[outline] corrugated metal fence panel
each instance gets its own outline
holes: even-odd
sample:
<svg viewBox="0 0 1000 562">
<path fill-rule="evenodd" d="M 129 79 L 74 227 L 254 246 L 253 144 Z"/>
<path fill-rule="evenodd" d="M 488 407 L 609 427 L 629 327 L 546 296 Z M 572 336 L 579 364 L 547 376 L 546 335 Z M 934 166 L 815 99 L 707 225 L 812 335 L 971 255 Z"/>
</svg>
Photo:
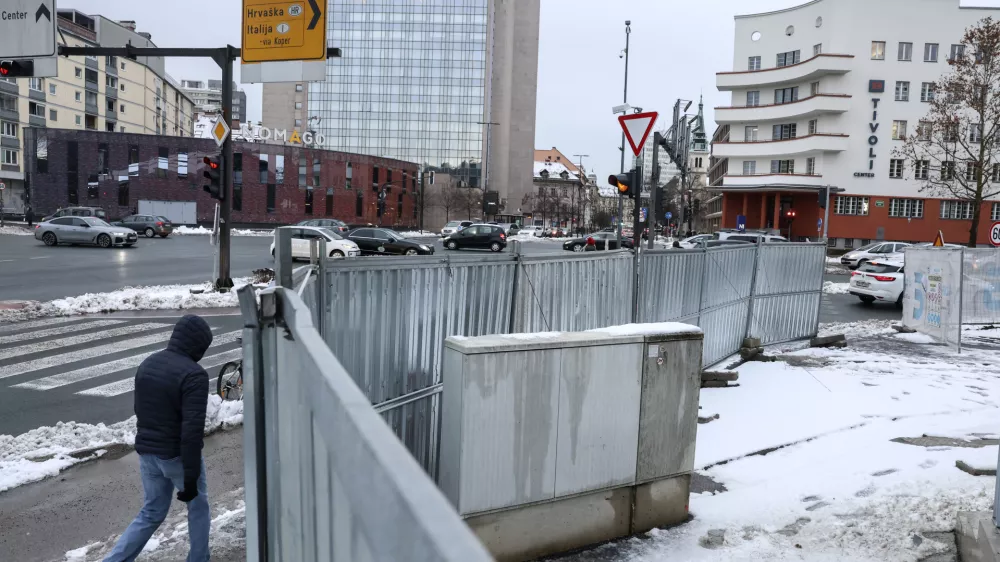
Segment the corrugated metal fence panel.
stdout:
<svg viewBox="0 0 1000 562">
<path fill-rule="evenodd" d="M 749 297 L 753 280 L 754 261 L 756 253 L 756 247 L 748 245 L 746 247 L 730 248 L 717 248 L 706 250 L 706 273 L 703 283 L 701 303 L 702 310 L 710 309 L 724 304 L 728 304 Z"/>
<path fill-rule="evenodd" d="M 705 261 L 705 252 L 698 250 L 685 251 L 670 250 L 646 252 L 642 254 L 643 261 L 640 271 L 640 292 L 638 321 L 642 323 L 650 323 L 671 321 L 697 316 L 700 310 L 699 305 L 702 293 L 703 269 Z"/>
<path fill-rule="evenodd" d="M 514 333 L 524 333 L 554 331 L 578 331 L 629 323 L 632 293 L 634 287 L 632 257 L 629 253 L 616 253 L 609 256 L 572 255 L 568 256 L 522 256 L 518 273 Z"/>
<path fill-rule="evenodd" d="M 786 295 L 773 295 L 754 298 L 753 315 L 750 332 L 751 336 L 760 338 L 763 345 L 816 336 L 818 326 L 819 302 L 821 298 L 821 291 Z"/>
<path fill-rule="evenodd" d="M 1000 324 L 1000 250 L 992 248 L 979 248 L 975 249 L 965 249 L 963 275 L 962 322 L 970 324 Z"/>
<path fill-rule="evenodd" d="M 761 245 L 758 263 L 755 292 L 756 296 L 790 293 L 820 291 L 824 272 L 827 247 L 823 244 L 807 243 L 776 243 Z"/>
<path fill-rule="evenodd" d="M 719 307 L 702 313 L 698 324 L 704 332 L 703 359 L 703 366 L 708 367 L 722 360 L 738 351 L 746 332 L 746 325 L 749 303 L 749 298 Z"/>
</svg>

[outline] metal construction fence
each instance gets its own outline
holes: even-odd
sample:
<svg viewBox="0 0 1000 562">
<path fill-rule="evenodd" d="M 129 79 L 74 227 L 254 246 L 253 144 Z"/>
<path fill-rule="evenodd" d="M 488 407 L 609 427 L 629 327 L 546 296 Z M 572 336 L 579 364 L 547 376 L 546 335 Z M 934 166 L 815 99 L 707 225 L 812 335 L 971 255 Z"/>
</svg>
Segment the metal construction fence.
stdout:
<svg viewBox="0 0 1000 562">
<path fill-rule="evenodd" d="M 439 404 L 443 344 L 445 337 L 548 331 L 579 331 L 635 322 L 646 323 L 676 321 L 698 325 L 706 332 L 702 364 L 709 366 L 737 353 L 744 336 L 758 337 L 765 343 L 777 343 L 816 335 L 826 253 L 824 244 L 783 243 L 696 250 L 664 250 L 641 252 L 638 273 L 630 251 L 525 255 L 517 251 L 495 255 L 466 253 L 402 258 L 378 257 L 359 259 L 314 260 L 315 280 L 305 279 L 300 270 L 293 278 L 291 264 L 277 264 L 283 286 L 296 287 L 311 305 L 324 340 L 372 403 L 421 464 L 434 476 L 437 471 Z M 638 291 L 637 308 L 632 308 L 633 292 Z M 321 248 L 314 255 L 326 255 Z"/>
<path fill-rule="evenodd" d="M 259 308 L 252 288 L 241 289 L 240 302 L 244 320 L 244 447 L 247 512 L 247 561 L 285 560 L 327 562 L 411 560 L 416 562 L 493 560 L 432 481 L 386 425 L 313 327 L 313 313 L 293 289 L 279 287 L 261 293 Z"/>
</svg>

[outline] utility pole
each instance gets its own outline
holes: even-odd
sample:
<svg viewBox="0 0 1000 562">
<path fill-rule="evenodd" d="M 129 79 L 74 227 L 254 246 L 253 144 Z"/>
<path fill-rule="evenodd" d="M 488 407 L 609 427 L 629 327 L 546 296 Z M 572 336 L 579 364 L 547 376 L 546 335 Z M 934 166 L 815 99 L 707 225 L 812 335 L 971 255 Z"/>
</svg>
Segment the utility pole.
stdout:
<svg viewBox="0 0 1000 562">
<path fill-rule="evenodd" d="M 631 23 L 630 20 L 626 20 L 626 46 L 624 52 L 625 63 L 624 86 L 623 104 L 627 104 L 628 72 L 629 58 L 630 35 L 631 31 L 630 27 Z M 623 196 L 619 193 L 618 204 L 617 239 L 618 248 L 622 248 L 622 228 L 624 208 L 624 201 Z M 621 138 L 621 143 L 620 147 L 621 153 L 620 173 L 624 173 L 625 147 L 626 143 L 624 129 Z"/>
<path fill-rule="evenodd" d="M 581 187 L 586 185 L 587 181 L 584 170 L 583 165 L 583 158 L 589 157 L 589 155 L 583 154 L 574 154 L 573 156 L 579 159 L 579 163 L 578 168 L 580 176 L 581 183 Z M 574 207 L 574 213 L 576 214 L 577 222 L 582 224 L 578 207 Z M 581 193 L 580 203 L 583 204 L 583 197 Z"/>
<path fill-rule="evenodd" d="M 493 125 L 499 125 L 500 122 L 477 122 L 477 124 L 486 125 L 487 129 L 485 148 L 486 156 L 484 163 L 484 167 L 482 171 L 483 177 L 483 183 L 484 203 L 486 194 L 489 190 L 489 179 L 491 148 L 491 133 Z M 484 221 L 489 219 L 484 216 Z"/>
</svg>

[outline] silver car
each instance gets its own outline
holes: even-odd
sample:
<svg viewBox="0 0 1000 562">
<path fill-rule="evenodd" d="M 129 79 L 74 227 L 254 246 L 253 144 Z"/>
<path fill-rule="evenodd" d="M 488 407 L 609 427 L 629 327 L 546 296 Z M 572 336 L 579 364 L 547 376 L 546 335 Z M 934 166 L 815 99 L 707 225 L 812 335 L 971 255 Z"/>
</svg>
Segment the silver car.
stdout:
<svg viewBox="0 0 1000 562">
<path fill-rule="evenodd" d="M 35 238 L 42 241 L 48 246 L 55 246 L 59 244 L 81 244 L 96 245 L 106 249 L 116 246 L 131 247 L 137 242 L 137 233 L 131 229 L 119 226 L 112 226 L 103 220 L 93 217 L 61 217 L 36 225 L 35 232 Z"/>
</svg>

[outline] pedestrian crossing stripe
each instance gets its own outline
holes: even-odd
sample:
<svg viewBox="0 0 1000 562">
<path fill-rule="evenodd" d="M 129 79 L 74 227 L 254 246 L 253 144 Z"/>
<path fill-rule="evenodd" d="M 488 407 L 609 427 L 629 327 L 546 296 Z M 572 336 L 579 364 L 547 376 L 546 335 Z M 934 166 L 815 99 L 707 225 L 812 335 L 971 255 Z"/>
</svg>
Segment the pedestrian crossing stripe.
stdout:
<svg viewBox="0 0 1000 562">
<path fill-rule="evenodd" d="M 59 317 L 40 320 L 10 324 L 0 325 L 0 333 L 8 333 L 17 331 L 26 330 L 38 327 L 50 327 L 55 325 L 73 322 L 81 322 L 81 317 Z"/>
<path fill-rule="evenodd" d="M 21 333 L 4 336 L 0 336 L 0 345 L 32 340 L 75 332 L 103 327 L 121 325 L 126 321 L 118 320 L 99 320 L 88 323 L 82 324 L 69 325 L 32 332 Z"/>
<path fill-rule="evenodd" d="M 159 323 L 144 323 L 104 331 L 61 338 L 26 344 L 10 348 L 0 349 L 0 360 L 4 360 L 37 353 L 88 343 L 95 341 L 131 335 L 158 329 L 173 329 L 169 324 Z"/>
<path fill-rule="evenodd" d="M 78 392 L 76 394 L 89 396 L 106 397 L 114 397 L 134 391 L 135 376 L 126 379 Z M 235 349 L 229 351 L 205 357 L 199 363 L 203 369 L 207 370 L 212 368 L 219 367 L 229 362 L 239 360 L 242 356 L 242 349 Z M 215 392 L 215 387 L 210 385 L 210 392 Z"/>
<path fill-rule="evenodd" d="M 80 382 L 114 373 L 123 370 L 136 368 L 148 357 L 160 350 L 156 350 L 96 365 L 86 367 L 15 385 L 13 387 L 37 390 L 46 390 Z M 235 342 L 242 332 L 238 330 L 228 333 L 220 334 L 214 337 L 212 347 L 215 347 Z M 203 362 L 208 358 L 203 358 Z"/>
</svg>

